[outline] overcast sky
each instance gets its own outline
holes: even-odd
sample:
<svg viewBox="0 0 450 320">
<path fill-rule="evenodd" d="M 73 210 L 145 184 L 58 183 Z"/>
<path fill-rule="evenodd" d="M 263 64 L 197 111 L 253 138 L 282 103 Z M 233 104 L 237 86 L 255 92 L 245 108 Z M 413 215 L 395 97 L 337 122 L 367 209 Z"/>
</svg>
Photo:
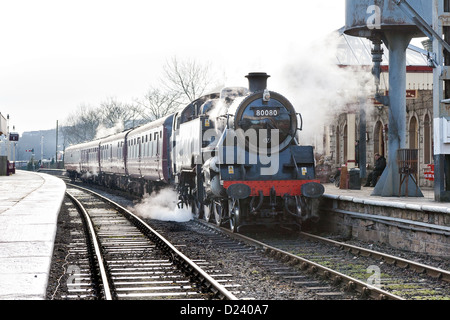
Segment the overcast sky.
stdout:
<svg viewBox="0 0 450 320">
<path fill-rule="evenodd" d="M 55 128 L 57 119 L 62 125 L 68 114 L 84 103 L 95 106 L 109 97 L 116 97 L 119 101 L 130 102 L 134 99 L 142 97 L 151 85 L 156 85 L 164 62 L 175 55 L 180 58 L 193 58 L 209 62 L 223 72 L 226 78 L 226 85 L 247 85 L 246 74 L 253 71 L 263 71 L 273 75 L 283 68 L 291 55 L 302 50 L 308 50 L 308 43 L 343 26 L 345 21 L 345 0 L 300 1 L 290 0 L 163 0 L 0 0 L 0 111 L 3 115 L 10 114 L 10 130 L 15 124 L 16 132 L 20 132 Z M 276 80 L 273 76 L 270 81 L 276 85 Z M 311 60 L 316 55 L 311 51 Z"/>
</svg>

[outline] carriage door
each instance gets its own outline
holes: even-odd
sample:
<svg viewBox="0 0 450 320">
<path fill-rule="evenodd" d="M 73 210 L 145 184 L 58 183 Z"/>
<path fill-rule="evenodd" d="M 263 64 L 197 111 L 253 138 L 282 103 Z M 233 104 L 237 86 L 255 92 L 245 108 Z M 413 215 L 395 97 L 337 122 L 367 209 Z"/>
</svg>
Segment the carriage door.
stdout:
<svg viewBox="0 0 450 320">
<path fill-rule="evenodd" d="M 161 179 L 162 161 L 162 155 L 161 148 L 160 144 L 162 140 L 159 133 L 157 132 L 155 133 L 156 137 L 156 152 L 157 170 L 160 181 Z"/>
<path fill-rule="evenodd" d="M 137 144 L 136 146 L 137 150 L 136 150 L 138 161 L 138 165 L 139 175 L 142 176 L 142 168 L 141 163 L 142 151 L 141 153 L 142 148 L 141 137 L 138 137 L 137 140 Z"/>
<path fill-rule="evenodd" d="M 178 132 L 179 134 L 180 118 L 179 113 L 176 113 L 173 119 L 173 122 L 171 140 L 172 140 L 170 153 L 172 158 L 171 160 L 173 165 L 173 173 L 174 175 L 177 171 L 176 165 L 178 156 L 176 150 L 177 152 L 177 147 L 176 145 Z"/>
</svg>

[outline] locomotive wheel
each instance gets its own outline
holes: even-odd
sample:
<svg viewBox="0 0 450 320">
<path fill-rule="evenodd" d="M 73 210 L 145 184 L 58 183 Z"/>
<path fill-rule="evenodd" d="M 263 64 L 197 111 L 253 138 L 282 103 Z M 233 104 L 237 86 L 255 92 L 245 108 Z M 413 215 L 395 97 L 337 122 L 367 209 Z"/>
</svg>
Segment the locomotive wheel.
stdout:
<svg viewBox="0 0 450 320">
<path fill-rule="evenodd" d="M 203 206 L 196 200 L 191 200 L 190 203 L 191 212 L 192 212 L 195 218 L 199 219 L 203 218 Z"/>
<path fill-rule="evenodd" d="M 224 210 L 223 203 L 219 202 L 214 202 L 213 205 L 215 219 L 218 226 L 221 226 L 223 222 L 223 216 Z"/>
<path fill-rule="evenodd" d="M 241 222 L 241 201 L 236 199 L 230 199 L 228 203 L 229 207 L 230 223 L 230 228 L 232 232 L 238 232 L 238 227 L 240 226 Z"/>
<path fill-rule="evenodd" d="M 207 205 L 205 204 L 203 207 L 204 212 L 204 216 L 203 217 L 205 221 L 210 222 L 212 221 L 214 209 L 213 208 L 213 203 Z"/>
</svg>

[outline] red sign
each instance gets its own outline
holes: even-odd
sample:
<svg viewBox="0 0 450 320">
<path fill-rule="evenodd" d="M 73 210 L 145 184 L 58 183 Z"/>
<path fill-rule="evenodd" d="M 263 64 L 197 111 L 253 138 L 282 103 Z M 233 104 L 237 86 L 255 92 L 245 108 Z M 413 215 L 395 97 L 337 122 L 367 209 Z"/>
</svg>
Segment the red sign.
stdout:
<svg viewBox="0 0 450 320">
<path fill-rule="evenodd" d="M 428 164 L 429 170 L 429 171 L 424 172 L 425 178 L 425 179 L 430 181 L 434 181 L 434 167 L 436 167 L 432 164 L 430 164 L 429 166 Z"/>
</svg>

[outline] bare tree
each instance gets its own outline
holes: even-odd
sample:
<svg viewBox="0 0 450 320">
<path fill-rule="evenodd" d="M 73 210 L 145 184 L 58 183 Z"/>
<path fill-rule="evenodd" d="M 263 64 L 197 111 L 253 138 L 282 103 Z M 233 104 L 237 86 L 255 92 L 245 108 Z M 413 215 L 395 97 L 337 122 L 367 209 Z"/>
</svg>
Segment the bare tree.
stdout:
<svg viewBox="0 0 450 320">
<path fill-rule="evenodd" d="M 66 120 L 61 129 L 69 145 L 88 141 L 122 131 L 123 129 L 133 127 L 143 123 L 140 110 L 137 105 L 131 104 L 123 103 L 114 98 L 107 98 L 105 101 L 101 102 L 100 106 L 96 108 L 83 104 L 78 107 L 75 112 L 69 115 Z"/>
<path fill-rule="evenodd" d="M 105 128 L 121 127 L 126 128 L 131 128 L 141 124 L 146 121 L 142 121 L 142 109 L 138 105 L 130 103 L 124 103 L 119 101 L 114 97 L 108 97 L 105 101 L 101 102 L 100 107 L 99 113 L 102 119 L 102 123 Z"/>
<path fill-rule="evenodd" d="M 66 137 L 68 145 L 82 142 L 89 141 L 95 138 L 97 129 L 101 121 L 98 115 L 98 111 L 94 108 L 90 106 L 85 104 L 81 104 L 74 113 L 70 114 L 61 128 L 63 135 Z"/>
<path fill-rule="evenodd" d="M 102 120 L 103 125 L 108 128 L 115 127 L 118 123 L 123 125 L 126 120 L 128 120 L 128 110 L 124 106 L 122 102 L 117 101 L 117 99 L 113 97 L 109 97 L 100 103 L 99 114 Z"/>
<path fill-rule="evenodd" d="M 211 86 L 210 66 L 205 64 L 200 64 L 194 60 L 184 60 L 180 61 L 177 57 L 173 57 L 170 61 L 167 61 L 163 68 L 163 76 L 161 82 L 162 86 L 160 88 L 152 87 L 148 90 L 143 99 L 136 100 L 141 109 L 141 116 L 148 121 L 152 121 L 173 113 L 179 108 L 196 99 L 205 94 L 206 90 Z"/>
<path fill-rule="evenodd" d="M 136 100 L 140 107 L 140 115 L 147 121 L 152 121 L 163 117 L 173 113 L 179 108 L 180 104 L 178 101 L 180 94 L 175 92 L 164 92 L 159 89 L 153 87 L 148 90 L 143 99 Z"/>
<path fill-rule="evenodd" d="M 194 60 L 184 60 L 180 61 L 177 57 L 173 57 L 169 62 L 168 60 L 163 68 L 165 77 L 162 81 L 168 92 L 173 92 L 180 96 L 179 103 L 188 103 L 202 96 L 211 85 L 212 81 L 210 73 L 210 65 L 208 64 L 203 65 Z"/>
<path fill-rule="evenodd" d="M 124 103 L 123 106 L 126 111 L 127 109 L 127 116 L 124 123 L 124 128 L 126 129 L 133 128 L 135 127 L 146 123 L 150 121 L 145 118 L 142 108 L 138 103 Z"/>
<path fill-rule="evenodd" d="M 209 64 L 201 64 L 194 60 L 180 60 L 174 57 L 163 66 L 164 73 L 161 88 L 151 87 L 142 99 L 136 99 L 135 104 L 119 102 L 115 97 L 110 97 L 103 101 L 97 109 L 86 105 L 80 105 L 76 112 L 68 117 L 62 129 L 64 134 L 67 138 L 69 144 L 77 143 L 92 140 L 96 137 L 114 133 L 119 130 L 134 127 L 141 124 L 158 119 L 175 112 L 179 108 L 205 94 L 207 89 L 214 86 L 211 75 L 211 69 Z"/>
</svg>

